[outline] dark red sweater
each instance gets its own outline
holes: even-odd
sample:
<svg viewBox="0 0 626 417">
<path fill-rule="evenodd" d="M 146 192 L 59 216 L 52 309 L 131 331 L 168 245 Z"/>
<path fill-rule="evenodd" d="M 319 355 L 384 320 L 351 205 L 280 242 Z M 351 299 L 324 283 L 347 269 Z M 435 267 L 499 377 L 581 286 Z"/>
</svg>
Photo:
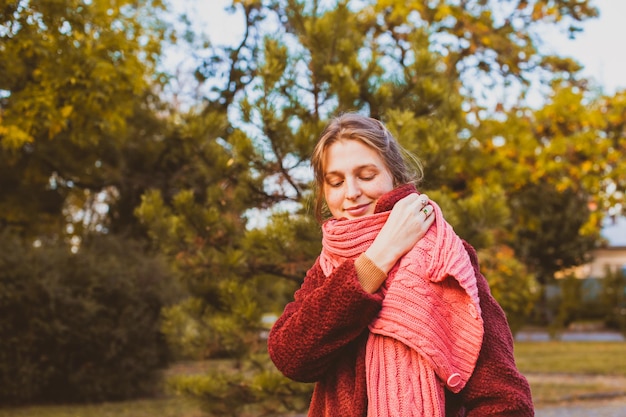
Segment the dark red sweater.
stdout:
<svg viewBox="0 0 626 417">
<path fill-rule="evenodd" d="M 359 282 L 353 261 L 346 261 L 326 278 L 317 263 L 308 271 L 301 288 L 294 294 L 294 301 L 288 304 L 270 332 L 268 343 L 269 353 L 277 368 L 286 376 L 296 381 L 316 383 L 308 415 L 312 417 L 365 417 L 367 413 L 365 346 L 368 335 L 368 325 L 375 317 L 381 307 L 382 297 L 380 293 L 370 294 L 364 291 Z M 446 416 L 484 417 L 489 416 L 534 416 L 534 412 L 529 384 L 516 368 L 513 353 L 513 339 L 503 311 L 492 296 L 487 282 L 479 270 L 475 251 L 469 244 L 464 243 L 475 269 L 485 330 L 484 340 L 474 373 L 463 390 L 457 394 L 446 391 Z M 405 195 L 392 192 L 388 198 L 380 200 L 376 211 L 388 210 Z"/>
</svg>

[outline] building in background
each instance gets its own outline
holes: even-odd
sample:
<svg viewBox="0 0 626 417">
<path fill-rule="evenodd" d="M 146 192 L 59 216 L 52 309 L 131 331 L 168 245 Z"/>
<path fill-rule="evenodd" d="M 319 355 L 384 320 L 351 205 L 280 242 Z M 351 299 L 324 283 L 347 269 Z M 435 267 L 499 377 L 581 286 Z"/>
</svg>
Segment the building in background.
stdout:
<svg viewBox="0 0 626 417">
<path fill-rule="evenodd" d="M 605 276 L 608 268 L 613 272 L 620 271 L 626 275 L 626 217 L 622 216 L 611 216 L 606 219 L 602 232 L 602 236 L 606 239 L 607 245 L 593 251 L 592 256 L 592 261 L 588 264 L 581 267 L 582 271 L 582 278 L 601 278 Z"/>
<path fill-rule="evenodd" d="M 603 286 L 602 278 L 606 278 L 608 270 L 612 273 L 621 272 L 626 278 L 626 216 L 608 216 L 605 220 L 601 234 L 605 241 L 604 245 L 592 251 L 590 262 L 580 266 L 566 269 L 554 275 L 558 282 L 547 286 L 546 290 L 548 299 L 559 299 L 562 290 L 558 280 L 568 277 L 574 277 L 581 280 L 582 298 L 581 303 L 599 303 Z M 626 286 L 623 291 L 626 293 Z"/>
<path fill-rule="evenodd" d="M 586 264 L 561 271 L 556 274 L 555 278 L 560 279 L 569 276 L 573 276 L 580 279 L 595 279 L 602 278 L 606 275 L 607 269 L 613 272 L 620 271 L 626 275 L 626 217 L 622 216 L 610 216 L 605 219 L 603 228 L 601 234 L 606 243 L 602 246 L 592 251 L 591 256 L 591 261 Z"/>
</svg>

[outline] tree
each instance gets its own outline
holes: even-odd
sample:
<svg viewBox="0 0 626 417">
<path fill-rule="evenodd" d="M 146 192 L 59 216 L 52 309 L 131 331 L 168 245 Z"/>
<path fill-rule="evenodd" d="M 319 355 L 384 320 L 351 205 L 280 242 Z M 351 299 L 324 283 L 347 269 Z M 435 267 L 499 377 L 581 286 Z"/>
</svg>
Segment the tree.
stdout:
<svg viewBox="0 0 626 417">
<path fill-rule="evenodd" d="M 0 6 L 0 119 L 0 183 L 4 191 L 0 197 L 0 225 L 18 227 L 29 236 L 43 233 L 63 235 L 67 223 L 82 224 L 84 219 L 76 222 L 75 216 L 81 209 L 97 215 L 92 204 L 97 195 L 104 192 L 110 204 L 115 200 L 117 181 L 120 177 L 120 151 L 139 130 L 132 127 L 131 118 L 144 117 L 147 110 L 154 113 L 160 105 L 151 92 L 158 79 L 156 68 L 166 27 L 159 18 L 160 1 L 137 3 L 124 0 L 110 2 L 70 0 L 62 2 L 22 1 L 3 2 Z"/>
<path fill-rule="evenodd" d="M 302 258 L 309 263 L 311 254 L 284 248 L 311 233 L 310 220 L 285 218 L 272 224 L 283 224 L 280 228 L 270 226 L 263 231 L 246 229 L 246 218 L 252 209 L 266 206 L 272 202 L 272 195 L 262 192 L 263 178 L 252 176 L 253 170 L 247 169 L 246 138 L 241 130 L 227 128 L 225 115 L 217 111 L 207 111 L 201 117 L 191 114 L 181 129 L 176 129 L 165 141 L 178 143 L 177 152 L 170 156 L 171 166 L 178 167 L 167 186 L 147 192 L 136 211 L 158 248 L 171 259 L 189 295 L 181 302 L 164 310 L 163 330 L 171 346 L 175 347 L 180 357 L 198 359 L 225 357 L 235 360 L 235 372 L 231 373 L 218 369 L 203 376 L 172 378 L 171 385 L 176 391 L 191 393 L 205 399 L 204 405 L 207 411 L 221 415 L 237 415 L 251 403 L 261 402 L 261 407 L 294 409 L 306 406 L 306 401 L 291 398 L 296 392 L 306 397 L 310 391 L 296 384 L 286 382 L 268 364 L 265 345 L 261 335 L 266 329 L 260 321 L 272 303 L 278 308 L 277 298 L 283 300 L 294 291 L 293 285 L 275 285 L 278 276 L 290 280 L 303 275 Z M 223 137 L 238 147 L 226 146 Z"/>
<path fill-rule="evenodd" d="M 86 144 L 99 142 L 106 134 L 114 136 L 122 132 L 126 123 L 125 117 L 132 113 L 136 95 L 141 95 L 152 82 L 149 71 L 154 71 L 164 30 L 155 19 L 160 6 L 154 2 L 147 2 L 140 7 L 123 0 L 112 2 L 71 0 L 64 2 L 21 1 L 5 3 L 2 8 L 2 63 L 0 69 L 3 75 L 0 87 L 3 91 L 2 118 L 2 144 L 4 149 L 18 149 L 24 144 L 55 138 L 64 132 L 71 142 Z"/>
<path fill-rule="evenodd" d="M 600 243 L 600 228 L 604 215 L 623 206 L 624 168 L 616 163 L 626 150 L 623 142 L 616 133 L 624 124 L 623 101 L 623 92 L 611 97 L 595 96 L 584 90 L 580 83 L 563 80 L 559 75 L 553 82 L 554 89 L 545 106 L 539 109 L 520 106 L 512 109 L 505 119 L 484 120 L 475 132 L 485 155 L 490 158 L 490 169 L 481 173 L 487 183 L 498 181 L 507 192 L 511 214 L 509 232 L 505 241 L 516 250 L 516 255 L 536 276 L 541 285 L 552 284 L 556 272 L 587 262 L 591 250 Z M 536 312 L 544 324 L 552 319 L 543 296 Z"/>
<path fill-rule="evenodd" d="M 16 268 L 10 255 L 4 280 L 3 319 L 0 325 L 9 344 L 0 361 L 5 382 L 1 396 L 13 400 L 77 401 L 117 399 L 146 394 L 144 388 L 155 382 L 155 369 L 166 364 L 165 346 L 158 329 L 160 311 L 173 287 L 163 284 L 172 277 L 141 242 L 145 232 L 134 217 L 134 210 L 146 189 L 160 186 L 168 170 L 155 175 L 153 169 L 168 168 L 160 134 L 169 128 L 166 109 L 158 94 L 163 79 L 157 68 L 167 27 L 160 18 L 162 2 L 96 1 L 66 0 L 62 1 L 2 1 L 0 9 L 0 233 L 11 233 L 16 252 L 4 251 L 24 261 Z M 32 301 L 28 314 L 18 314 Z M 16 373 L 23 376 L 13 382 Z"/>
</svg>

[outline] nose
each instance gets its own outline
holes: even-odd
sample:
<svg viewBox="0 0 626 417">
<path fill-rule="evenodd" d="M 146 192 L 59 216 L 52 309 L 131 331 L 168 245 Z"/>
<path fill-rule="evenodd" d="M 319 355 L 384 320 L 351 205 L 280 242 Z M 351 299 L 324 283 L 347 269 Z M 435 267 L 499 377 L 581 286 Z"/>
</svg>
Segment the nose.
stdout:
<svg viewBox="0 0 626 417">
<path fill-rule="evenodd" d="M 353 179 L 347 179 L 345 180 L 346 184 L 346 198 L 352 200 L 353 200 L 357 198 L 361 195 L 361 189 L 357 181 Z"/>
</svg>

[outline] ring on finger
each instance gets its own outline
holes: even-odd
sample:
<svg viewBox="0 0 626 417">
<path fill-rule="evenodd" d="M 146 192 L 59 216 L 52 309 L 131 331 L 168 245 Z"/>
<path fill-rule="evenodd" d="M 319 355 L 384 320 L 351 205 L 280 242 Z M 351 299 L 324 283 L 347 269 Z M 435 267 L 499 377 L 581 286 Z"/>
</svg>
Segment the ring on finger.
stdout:
<svg viewBox="0 0 626 417">
<path fill-rule="evenodd" d="M 422 210 L 426 217 L 427 215 L 428 217 L 429 213 L 428 207 L 424 207 Z"/>
</svg>

